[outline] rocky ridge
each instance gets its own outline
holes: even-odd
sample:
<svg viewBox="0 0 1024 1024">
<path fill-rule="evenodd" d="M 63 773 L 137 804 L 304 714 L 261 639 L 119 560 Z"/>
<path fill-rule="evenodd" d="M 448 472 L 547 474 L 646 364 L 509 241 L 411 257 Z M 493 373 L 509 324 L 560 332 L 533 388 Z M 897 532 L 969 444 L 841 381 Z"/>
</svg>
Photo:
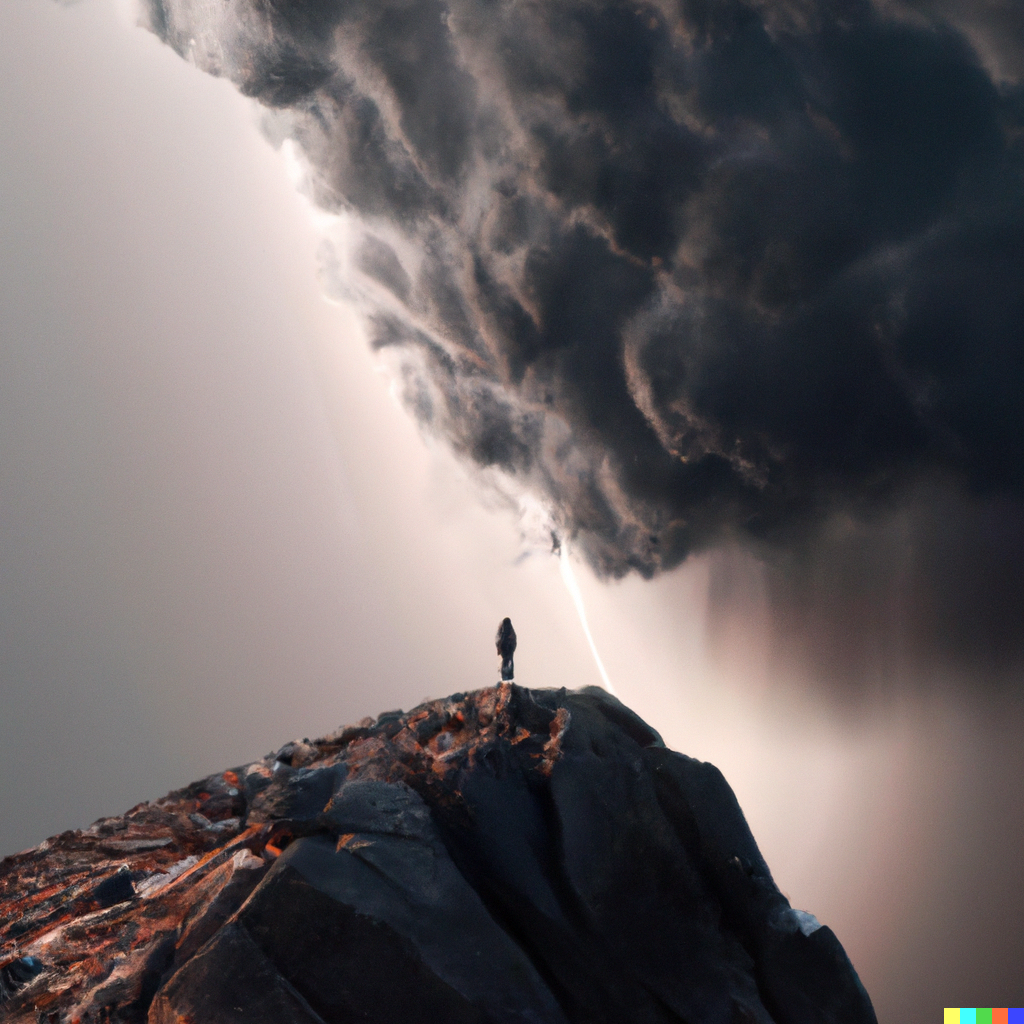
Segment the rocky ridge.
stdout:
<svg viewBox="0 0 1024 1024">
<path fill-rule="evenodd" d="M 365 721 L 314 741 L 293 742 L 259 761 L 229 770 L 0 862 L 0 1019 L 21 1024 L 229 1024 L 418 1024 L 440 1020 L 472 1024 L 874 1024 L 869 998 L 833 932 L 791 906 L 776 887 L 730 788 L 715 767 L 668 750 L 654 730 L 603 690 L 535 691 L 504 683 Z"/>
</svg>

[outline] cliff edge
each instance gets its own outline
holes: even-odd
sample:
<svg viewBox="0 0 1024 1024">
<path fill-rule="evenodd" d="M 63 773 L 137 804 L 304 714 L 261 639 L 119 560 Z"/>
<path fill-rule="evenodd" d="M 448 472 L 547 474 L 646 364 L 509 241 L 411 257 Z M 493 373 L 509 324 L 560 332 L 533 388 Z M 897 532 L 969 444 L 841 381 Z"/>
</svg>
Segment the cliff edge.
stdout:
<svg viewBox="0 0 1024 1024">
<path fill-rule="evenodd" d="M 875 1024 L 870 1001 L 835 935 L 808 914 L 793 910 L 776 887 L 729 786 L 716 768 L 667 749 L 655 731 L 604 691 L 530 690 L 504 682 L 496 687 L 429 702 L 407 713 L 392 712 L 317 740 L 291 743 L 258 762 L 226 771 L 0 862 L 0 1020 L 29 1024 L 350 1024 L 671 1024 Z"/>
</svg>

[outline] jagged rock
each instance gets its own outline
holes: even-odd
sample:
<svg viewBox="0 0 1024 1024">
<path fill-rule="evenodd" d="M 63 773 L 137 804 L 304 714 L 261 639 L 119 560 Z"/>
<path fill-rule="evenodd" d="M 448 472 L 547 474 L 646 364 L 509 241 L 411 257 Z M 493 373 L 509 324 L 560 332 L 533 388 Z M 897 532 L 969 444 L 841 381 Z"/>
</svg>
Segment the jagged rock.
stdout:
<svg viewBox="0 0 1024 1024">
<path fill-rule="evenodd" d="M 11 980 L 0 1014 L 10 1022 L 164 1024 L 428 1024 L 811 1024 L 871 1024 L 876 1020 L 868 997 L 834 934 L 808 914 L 793 910 L 774 884 L 730 788 L 715 767 L 667 750 L 655 732 L 604 691 L 533 691 L 507 684 L 381 716 L 318 740 L 291 743 L 258 762 L 222 773 L 80 832 L 66 833 L 0 863 L 0 967 Z"/>
</svg>

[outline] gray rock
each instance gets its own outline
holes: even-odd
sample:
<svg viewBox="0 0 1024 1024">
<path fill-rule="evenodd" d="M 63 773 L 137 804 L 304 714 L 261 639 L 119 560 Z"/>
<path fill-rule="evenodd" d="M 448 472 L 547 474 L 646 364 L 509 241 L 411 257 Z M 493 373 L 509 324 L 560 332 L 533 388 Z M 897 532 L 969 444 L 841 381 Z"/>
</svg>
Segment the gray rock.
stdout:
<svg viewBox="0 0 1024 1024">
<path fill-rule="evenodd" d="M 0 910 L 0 940 L 15 951 L 0 966 L 6 1018 L 15 1024 L 94 1018 L 124 1024 L 438 1024 L 877 1024 L 871 1003 L 836 936 L 810 914 L 794 910 L 777 888 L 726 780 L 715 767 L 668 750 L 656 732 L 604 691 L 532 691 L 507 683 L 382 716 L 315 741 L 290 744 L 260 761 L 212 776 L 88 832 L 68 834 L 0 864 L 0 891 L 10 894 Z M 42 948 L 61 965 L 59 993 L 46 994 L 49 967 L 30 980 Z M 109 848 L 114 831 L 126 866 L 119 871 Z"/>
<path fill-rule="evenodd" d="M 604 691 L 530 691 L 505 683 L 498 688 L 382 717 L 336 757 L 295 770 L 280 764 L 249 810 L 251 820 L 286 820 L 295 838 L 233 920 L 285 983 L 324 1021 L 416 1022 L 436 1019 L 539 1024 L 737 1024 L 874 1024 L 870 1002 L 833 932 L 791 907 L 775 885 L 729 786 L 715 767 L 667 750 L 657 733 Z M 175 1007 L 184 1014 L 201 1005 L 207 973 L 174 979 Z M 233 931 L 210 945 L 225 970 L 241 941 Z"/>
</svg>

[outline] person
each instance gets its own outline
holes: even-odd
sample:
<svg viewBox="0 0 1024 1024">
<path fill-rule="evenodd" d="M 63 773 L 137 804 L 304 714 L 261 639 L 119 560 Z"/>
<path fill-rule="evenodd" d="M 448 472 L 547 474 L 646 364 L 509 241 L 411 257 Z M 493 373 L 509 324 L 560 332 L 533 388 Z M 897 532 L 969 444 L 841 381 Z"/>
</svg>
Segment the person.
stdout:
<svg viewBox="0 0 1024 1024">
<path fill-rule="evenodd" d="M 502 659 L 501 670 L 501 677 L 502 681 L 512 680 L 514 676 L 513 657 L 516 647 L 517 639 L 510 618 L 505 617 L 499 626 L 496 636 L 496 650 Z"/>
</svg>

